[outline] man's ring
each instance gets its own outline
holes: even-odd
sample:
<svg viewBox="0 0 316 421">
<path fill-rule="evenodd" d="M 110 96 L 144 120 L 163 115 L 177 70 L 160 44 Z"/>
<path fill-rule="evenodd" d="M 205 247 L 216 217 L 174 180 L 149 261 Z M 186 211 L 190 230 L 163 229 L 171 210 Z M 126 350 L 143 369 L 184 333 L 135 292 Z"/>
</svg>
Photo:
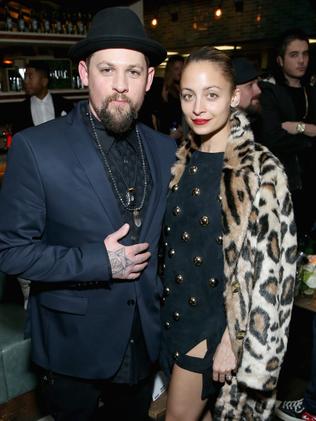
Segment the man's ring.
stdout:
<svg viewBox="0 0 316 421">
<path fill-rule="evenodd" d="M 226 379 L 227 381 L 231 381 L 232 380 L 232 376 L 230 374 L 226 374 Z"/>
</svg>

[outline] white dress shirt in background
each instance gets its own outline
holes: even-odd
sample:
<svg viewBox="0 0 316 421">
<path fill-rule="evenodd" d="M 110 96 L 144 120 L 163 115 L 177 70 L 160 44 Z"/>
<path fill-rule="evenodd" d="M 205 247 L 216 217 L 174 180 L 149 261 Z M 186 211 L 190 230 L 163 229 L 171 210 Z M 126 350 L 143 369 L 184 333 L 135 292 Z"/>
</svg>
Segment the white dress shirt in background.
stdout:
<svg viewBox="0 0 316 421">
<path fill-rule="evenodd" d="M 37 98 L 39 97 L 33 96 L 31 98 L 31 113 L 34 125 L 36 126 L 45 122 L 51 120 L 55 118 L 55 113 L 53 101 L 52 97 L 50 93 L 49 93 L 42 99 Z"/>
</svg>

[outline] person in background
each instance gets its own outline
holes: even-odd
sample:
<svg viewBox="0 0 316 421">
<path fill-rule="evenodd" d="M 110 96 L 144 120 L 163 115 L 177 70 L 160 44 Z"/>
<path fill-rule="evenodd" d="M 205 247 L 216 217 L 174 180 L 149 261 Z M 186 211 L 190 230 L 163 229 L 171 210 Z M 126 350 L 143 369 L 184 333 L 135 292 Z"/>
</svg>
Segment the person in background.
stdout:
<svg viewBox="0 0 316 421">
<path fill-rule="evenodd" d="M 48 91 L 49 83 L 49 68 L 46 62 L 33 60 L 29 62 L 26 68 L 24 79 L 24 89 L 27 96 L 25 100 L 18 104 L 16 115 L 13 122 L 12 129 L 13 134 L 14 134 L 23 129 L 41 124 L 57 117 L 66 115 L 73 107 L 73 103 L 70 101 L 57 94 L 52 94 Z"/>
<path fill-rule="evenodd" d="M 240 92 L 235 85 L 232 63 L 228 55 L 214 48 L 203 47 L 190 55 L 184 67 L 180 84 L 180 96 L 183 113 L 191 132 L 177 153 L 178 160 L 172 169 L 172 178 L 163 228 L 163 242 L 165 249 L 163 276 L 164 290 L 162 301 L 163 336 L 160 360 L 163 370 L 169 378 L 166 421 L 187 421 L 212 419 L 210 412 L 204 413 L 208 401 L 215 401 L 214 420 L 270 420 L 274 408 L 277 380 L 287 345 L 287 336 L 293 300 L 296 268 L 296 233 L 291 200 L 283 167 L 266 147 L 256 144 L 247 118 L 238 108 Z"/>
<path fill-rule="evenodd" d="M 183 133 L 182 126 L 182 114 L 179 93 L 179 84 L 184 62 L 184 58 L 180 55 L 176 54 L 171 56 L 168 58 L 163 81 L 161 88 L 161 93 L 158 104 L 154 113 L 157 119 L 156 123 L 157 129 L 163 133 L 170 135 L 179 142 L 181 141 Z"/>
<path fill-rule="evenodd" d="M 133 11 L 125 7 L 114 7 L 100 10 L 93 19 L 87 36 L 71 48 L 71 57 L 79 61 L 78 69 L 82 81 L 89 91 L 89 100 L 79 102 L 67 116 L 25 130 L 15 135 L 9 154 L 8 165 L 0 194 L 0 271 L 31 280 L 26 336 L 32 338 L 32 359 L 38 368 L 42 398 L 50 414 L 58 421 L 87 421 L 96 419 L 100 398 L 104 402 L 102 419 L 122 421 L 147 421 L 160 342 L 160 298 L 162 286 L 157 274 L 157 252 L 165 206 L 171 166 L 175 159 L 175 141 L 137 122 L 137 115 L 154 75 L 154 68 L 166 58 L 166 51 L 161 45 L 148 37 L 140 20 Z"/>
<path fill-rule="evenodd" d="M 73 107 L 73 103 L 57 94 L 52 94 L 48 92 L 49 80 L 49 68 L 47 63 L 43 61 L 30 61 L 26 67 L 24 79 L 24 88 L 27 98 L 16 106 L 18 107 L 13 114 L 12 133 L 14 134 L 26 128 L 38 125 L 57 117 L 66 115 Z M 19 277 L 18 280 L 19 281 L 24 299 L 24 307 L 27 307 L 30 285 L 30 281 Z"/>
<path fill-rule="evenodd" d="M 261 92 L 258 79 L 259 73 L 253 63 L 248 59 L 244 57 L 237 57 L 232 60 L 235 77 L 235 82 L 240 94 L 240 99 L 239 103 L 238 108 L 246 113 L 247 117 L 252 124 L 252 130 L 254 131 L 253 125 L 256 121 L 261 110 L 259 98 L 260 98 Z"/>
<path fill-rule="evenodd" d="M 315 201 L 311 200 L 311 194 L 314 190 L 314 171 L 316 159 L 316 88 L 309 85 L 309 43 L 308 36 L 300 29 L 290 29 L 280 37 L 277 54 L 277 67 L 274 76 L 277 84 L 265 83 L 261 85 L 262 91 L 260 99 L 262 111 L 262 133 L 261 140 L 280 160 L 283 164 L 288 177 L 290 190 L 292 194 L 294 209 L 294 213 L 298 231 L 299 247 L 304 250 L 314 222 L 316 213 Z"/>
</svg>

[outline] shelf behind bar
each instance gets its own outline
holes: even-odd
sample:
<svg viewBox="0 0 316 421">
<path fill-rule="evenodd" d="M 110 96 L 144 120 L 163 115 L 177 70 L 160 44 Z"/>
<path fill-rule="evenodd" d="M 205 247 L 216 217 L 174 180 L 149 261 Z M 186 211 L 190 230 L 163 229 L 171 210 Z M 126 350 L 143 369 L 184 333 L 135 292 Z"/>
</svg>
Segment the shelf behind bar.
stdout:
<svg viewBox="0 0 316 421">
<path fill-rule="evenodd" d="M 88 97 L 88 89 L 53 89 L 49 91 L 52 93 L 56 93 L 61 95 L 68 99 L 84 99 Z M 0 92 L 0 103 L 18 102 L 24 100 L 26 96 L 25 95 L 24 91 L 21 91 L 17 92 Z"/>
<path fill-rule="evenodd" d="M 50 44 L 52 43 L 60 45 L 71 45 L 77 42 L 85 36 L 81 36 L 83 35 L 67 34 L 44 33 L 26 32 L 4 31 L 0 31 L 0 45 L 11 44 L 41 44 Z"/>
</svg>

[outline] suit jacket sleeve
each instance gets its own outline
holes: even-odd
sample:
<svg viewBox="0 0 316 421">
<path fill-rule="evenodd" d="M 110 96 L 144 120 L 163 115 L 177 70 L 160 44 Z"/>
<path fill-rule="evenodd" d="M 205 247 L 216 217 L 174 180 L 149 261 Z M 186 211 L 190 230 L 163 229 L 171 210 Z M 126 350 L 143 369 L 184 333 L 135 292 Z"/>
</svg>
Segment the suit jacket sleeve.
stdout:
<svg viewBox="0 0 316 421">
<path fill-rule="evenodd" d="M 0 270 L 6 273 L 17 275 L 35 281 L 48 281 L 52 282 L 67 281 L 103 281 L 111 279 L 111 271 L 108 257 L 103 242 L 88 243 L 75 247 L 66 247 L 62 245 L 47 243 L 45 235 L 45 222 L 47 217 L 45 203 L 45 190 L 32 149 L 28 143 L 23 138 L 23 134 L 18 134 L 14 138 L 9 156 L 7 169 L 0 194 Z"/>
</svg>

